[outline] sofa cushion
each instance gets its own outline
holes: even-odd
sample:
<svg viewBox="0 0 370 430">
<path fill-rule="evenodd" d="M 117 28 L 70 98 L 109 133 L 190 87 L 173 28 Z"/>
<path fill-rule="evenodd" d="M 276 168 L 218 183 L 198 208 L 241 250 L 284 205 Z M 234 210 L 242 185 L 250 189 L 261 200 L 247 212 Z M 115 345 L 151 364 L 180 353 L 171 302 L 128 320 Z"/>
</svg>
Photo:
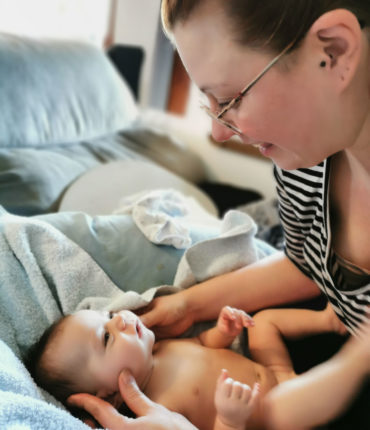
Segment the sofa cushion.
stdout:
<svg viewBox="0 0 370 430">
<path fill-rule="evenodd" d="M 138 159 L 152 159 L 173 170 L 190 171 L 187 167 L 192 166 L 193 177 L 201 178 L 205 171 L 199 159 L 164 133 L 159 133 L 139 121 L 140 116 L 129 88 L 102 51 L 91 45 L 75 42 L 47 41 L 0 34 L 0 203 L 11 213 L 21 215 L 33 215 L 55 211 L 66 189 L 82 174 L 99 164 L 117 160 Z"/>
<path fill-rule="evenodd" d="M 102 51 L 91 45 L 75 42 L 35 40 L 9 35 L 0 34 L 0 104 L 1 108 L 0 125 L 0 147 L 36 147 L 75 142 L 99 137 L 125 128 L 137 115 L 136 105 L 130 90 L 111 63 Z"/>
</svg>

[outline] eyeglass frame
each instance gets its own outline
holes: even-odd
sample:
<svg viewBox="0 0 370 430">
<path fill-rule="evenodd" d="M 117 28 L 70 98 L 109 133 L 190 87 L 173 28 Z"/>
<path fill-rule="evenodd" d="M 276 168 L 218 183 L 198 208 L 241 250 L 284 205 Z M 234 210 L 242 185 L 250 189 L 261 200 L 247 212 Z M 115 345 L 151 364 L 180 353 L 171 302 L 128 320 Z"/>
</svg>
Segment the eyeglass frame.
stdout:
<svg viewBox="0 0 370 430">
<path fill-rule="evenodd" d="M 277 56 L 273 58 L 261 72 L 246 86 L 218 113 L 214 113 L 207 105 L 202 104 L 201 107 L 211 118 L 220 124 L 230 129 L 235 133 L 242 136 L 243 132 L 235 126 L 222 118 L 234 105 L 242 100 L 242 99 L 257 82 L 293 47 L 297 40 L 295 39 L 287 45 Z"/>
</svg>

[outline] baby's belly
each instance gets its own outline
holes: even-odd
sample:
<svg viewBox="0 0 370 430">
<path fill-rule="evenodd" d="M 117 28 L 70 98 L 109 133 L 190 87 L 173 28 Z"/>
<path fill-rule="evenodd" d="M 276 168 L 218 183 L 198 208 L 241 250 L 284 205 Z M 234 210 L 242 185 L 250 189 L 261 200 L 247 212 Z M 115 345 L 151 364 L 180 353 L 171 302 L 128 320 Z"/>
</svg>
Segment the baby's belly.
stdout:
<svg viewBox="0 0 370 430">
<path fill-rule="evenodd" d="M 187 375 L 186 380 L 183 381 L 183 387 L 187 386 L 189 389 L 187 397 L 189 399 L 187 416 L 198 429 L 205 430 L 209 430 L 213 429 L 213 424 L 216 414 L 214 403 L 214 399 L 217 380 L 223 368 L 227 369 L 230 377 L 252 387 L 257 381 L 260 385 L 261 391 L 261 398 L 274 386 L 278 383 L 272 372 L 260 365 L 255 363 L 239 354 L 229 350 L 212 349 L 194 345 L 195 349 L 201 348 L 192 357 L 192 353 L 188 351 L 182 362 L 183 375 Z M 248 424 L 248 429 L 262 429 L 261 423 L 262 419 L 259 409 L 256 409 Z"/>
<path fill-rule="evenodd" d="M 245 357 L 230 350 L 212 350 L 208 349 L 206 354 L 209 354 L 209 360 L 213 362 L 214 372 L 217 373 L 217 377 L 222 368 L 226 368 L 230 376 L 234 379 L 251 386 L 251 387 L 256 383 L 260 383 L 261 394 L 265 394 L 278 383 L 273 372 L 265 367 Z"/>
</svg>

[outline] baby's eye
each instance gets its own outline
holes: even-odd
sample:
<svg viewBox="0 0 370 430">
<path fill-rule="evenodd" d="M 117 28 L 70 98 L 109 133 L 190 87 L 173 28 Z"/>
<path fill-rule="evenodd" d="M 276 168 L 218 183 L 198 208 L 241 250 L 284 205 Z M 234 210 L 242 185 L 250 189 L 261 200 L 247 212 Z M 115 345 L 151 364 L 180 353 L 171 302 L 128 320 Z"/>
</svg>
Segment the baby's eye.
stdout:
<svg viewBox="0 0 370 430">
<path fill-rule="evenodd" d="M 110 336 L 109 332 L 105 332 L 104 335 L 103 340 L 105 348 L 106 347 L 108 343 Z"/>
</svg>

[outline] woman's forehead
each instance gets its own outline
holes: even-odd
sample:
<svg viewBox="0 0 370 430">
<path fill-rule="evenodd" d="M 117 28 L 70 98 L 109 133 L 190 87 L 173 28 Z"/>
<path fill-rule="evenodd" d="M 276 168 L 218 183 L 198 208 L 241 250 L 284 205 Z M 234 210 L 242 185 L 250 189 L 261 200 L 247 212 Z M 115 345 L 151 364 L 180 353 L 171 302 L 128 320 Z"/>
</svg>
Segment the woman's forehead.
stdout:
<svg viewBox="0 0 370 430">
<path fill-rule="evenodd" d="M 231 34 L 226 25 L 222 26 L 222 22 L 205 17 L 202 22 L 198 19 L 192 18 L 185 22 L 177 25 L 174 30 L 174 36 L 178 52 L 183 63 L 190 77 L 198 87 L 202 90 L 213 94 L 217 91 L 227 91 L 229 88 L 235 90 L 235 86 L 244 86 L 246 81 L 253 78 L 259 66 L 266 63 L 266 55 L 255 51 L 234 41 Z"/>
</svg>

